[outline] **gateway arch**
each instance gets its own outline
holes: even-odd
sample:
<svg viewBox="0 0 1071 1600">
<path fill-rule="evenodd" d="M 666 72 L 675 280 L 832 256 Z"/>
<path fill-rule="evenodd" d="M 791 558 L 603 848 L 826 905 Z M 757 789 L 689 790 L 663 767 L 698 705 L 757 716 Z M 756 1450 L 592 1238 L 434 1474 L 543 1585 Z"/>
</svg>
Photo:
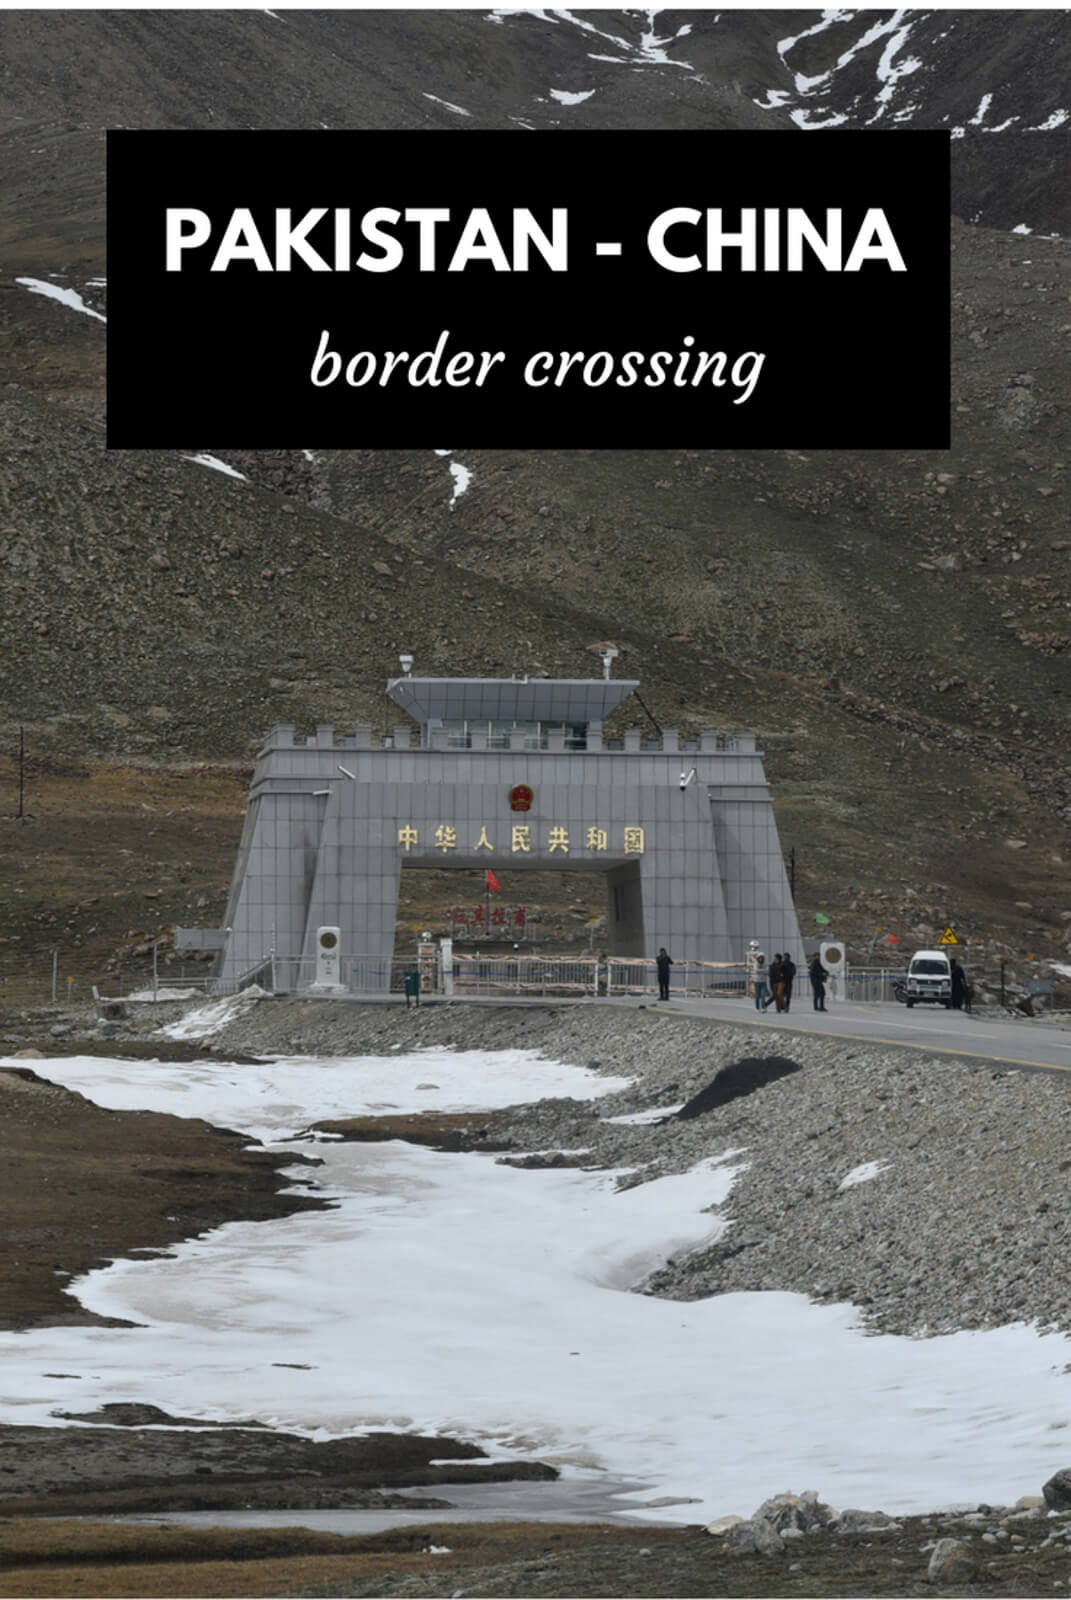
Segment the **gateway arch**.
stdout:
<svg viewBox="0 0 1071 1600">
<path fill-rule="evenodd" d="M 590 680 L 429 678 L 406 673 L 387 682 L 387 695 L 410 719 L 378 741 L 368 726 L 342 732 L 325 725 L 302 739 L 290 725 L 272 728 L 257 758 L 223 929 L 180 931 L 182 946 L 217 949 L 217 973 L 225 985 L 239 983 L 275 957 L 279 985 L 294 989 L 312 981 L 320 927 L 339 929 L 339 980 L 347 982 L 347 963 L 392 954 L 402 871 L 423 868 L 602 871 L 607 883 L 605 946 L 611 956 L 649 956 L 663 944 L 681 961 L 740 962 L 752 937 L 768 949 L 803 948 L 755 735 L 708 732 L 685 744 L 673 731 L 604 737 L 604 722 L 640 685 L 609 677 L 609 655 L 603 678 Z"/>
</svg>

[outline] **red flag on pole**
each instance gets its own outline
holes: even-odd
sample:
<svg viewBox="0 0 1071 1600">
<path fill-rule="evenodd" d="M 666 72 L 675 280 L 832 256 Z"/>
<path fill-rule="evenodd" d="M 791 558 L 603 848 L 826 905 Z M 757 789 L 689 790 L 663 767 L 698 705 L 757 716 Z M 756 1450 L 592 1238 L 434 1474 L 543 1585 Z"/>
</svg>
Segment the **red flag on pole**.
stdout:
<svg viewBox="0 0 1071 1600">
<path fill-rule="evenodd" d="M 500 884 L 496 876 L 490 869 L 486 869 L 486 886 L 488 892 L 499 892 L 500 888 Z"/>
</svg>

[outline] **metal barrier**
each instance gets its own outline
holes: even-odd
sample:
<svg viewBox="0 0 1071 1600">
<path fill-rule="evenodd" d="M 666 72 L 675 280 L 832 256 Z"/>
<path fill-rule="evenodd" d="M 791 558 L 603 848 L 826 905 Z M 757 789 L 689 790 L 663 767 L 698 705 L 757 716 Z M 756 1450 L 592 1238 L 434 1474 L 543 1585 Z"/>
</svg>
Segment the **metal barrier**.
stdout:
<svg viewBox="0 0 1071 1600">
<path fill-rule="evenodd" d="M 514 956 L 482 957 L 478 954 L 453 956 L 451 971 L 444 975 L 443 992 L 459 997 L 479 995 L 521 998 L 553 996 L 568 998 L 599 995 L 603 963 L 594 958 Z"/>
<path fill-rule="evenodd" d="M 428 959 L 418 960 L 415 953 L 407 958 L 387 956 L 366 956 L 354 958 L 345 965 L 349 990 L 355 994 L 380 995 L 405 993 L 405 977 L 408 972 L 419 970 L 421 974 L 421 989 L 425 993 L 438 987 L 438 949 L 433 951 L 434 971 L 428 972 Z"/>
<path fill-rule="evenodd" d="M 872 1003 L 893 1002 L 897 999 L 893 989 L 894 980 L 903 980 L 906 976 L 906 968 L 890 969 L 886 968 L 870 969 L 848 967 L 843 976 L 845 999 L 860 1003 Z"/>
<path fill-rule="evenodd" d="M 95 998 L 140 1001 L 179 999 L 197 995 L 210 999 L 232 995 L 254 986 L 269 992 L 286 993 L 309 987 L 315 975 L 315 958 L 293 957 L 268 954 L 252 964 L 237 977 L 225 980 L 215 976 L 204 976 L 203 969 L 193 976 L 171 969 L 166 976 L 149 974 L 102 979 L 91 987 Z"/>
<path fill-rule="evenodd" d="M 689 962 L 674 962 L 670 969 L 670 995 L 705 997 L 741 995 L 746 994 L 747 974 L 744 964 Z M 611 958 L 606 961 L 607 976 L 605 992 L 611 995 L 642 995 L 659 991 L 655 961 L 643 958 Z"/>
<path fill-rule="evenodd" d="M 404 996 L 406 975 L 419 970 L 421 997 L 581 998 L 654 996 L 659 992 L 654 958 L 454 954 L 444 971 L 439 945 L 430 943 L 403 955 L 363 955 L 344 963 L 339 994 L 373 997 Z M 8 1005 L 39 1003 L 48 999 L 61 1003 L 90 998 L 158 1000 L 231 995 L 254 985 L 276 994 L 314 992 L 317 958 L 271 953 L 250 964 L 237 978 L 225 980 L 205 975 L 203 964 L 169 963 L 165 973 L 107 975 L 54 961 L 19 964 L 0 978 L 0 996 Z M 747 973 L 744 964 L 676 961 L 670 968 L 670 995 L 679 998 L 746 997 Z M 866 1004 L 895 1003 L 894 983 L 905 979 L 906 967 L 865 968 L 849 967 L 839 980 L 846 1000 Z M 1013 973 L 986 975 L 981 966 L 967 973 L 976 990 L 984 988 L 999 996 L 1004 981 L 1011 1005 L 1023 990 Z M 806 963 L 799 963 L 795 983 L 796 997 L 810 996 Z"/>
<path fill-rule="evenodd" d="M 658 995 L 657 971 L 654 959 L 455 954 L 444 972 L 439 946 L 428 944 L 406 956 L 370 955 L 355 957 L 344 964 L 340 993 L 379 997 L 405 994 L 406 975 L 419 970 L 421 996 L 458 997 L 572 998 Z M 204 969 L 133 976 L 98 977 L 94 986 L 101 999 L 164 1000 L 197 996 L 221 998 L 254 986 L 278 994 L 310 992 L 315 984 L 317 958 L 275 953 L 262 956 L 236 977 L 225 980 L 204 974 Z M 746 967 L 736 964 L 676 962 L 671 969 L 670 995 L 698 997 L 745 995 Z M 89 979 L 79 985 L 84 994 L 90 987 Z"/>
</svg>

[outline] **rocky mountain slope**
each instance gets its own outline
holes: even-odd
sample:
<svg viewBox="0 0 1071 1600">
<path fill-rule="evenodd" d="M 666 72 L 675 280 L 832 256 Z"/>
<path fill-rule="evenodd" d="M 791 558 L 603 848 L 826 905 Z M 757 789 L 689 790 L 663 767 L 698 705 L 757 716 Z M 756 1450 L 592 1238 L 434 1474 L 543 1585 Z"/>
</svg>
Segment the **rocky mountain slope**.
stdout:
<svg viewBox="0 0 1071 1600">
<path fill-rule="evenodd" d="M 38 752 L 154 762 L 246 761 L 271 722 L 388 722 L 382 684 L 405 648 L 424 672 L 590 674 L 595 642 L 612 638 L 662 727 L 758 727 L 786 842 L 799 852 L 801 913 L 831 912 L 844 935 L 863 940 L 877 924 L 919 934 L 955 919 L 974 937 L 1060 955 L 1068 936 L 1071 783 L 1067 769 L 1071 564 L 1066 512 L 1071 279 L 1066 232 L 1071 232 L 1071 22 L 1065 12 L 11 12 L 0 15 L 0 585 L 6 689 L 0 777 L 9 777 L 19 723 Z M 116 125 L 153 127 L 690 128 L 948 127 L 953 133 L 953 444 L 948 452 L 609 452 L 365 451 L 226 454 L 195 438 L 186 452 L 106 452 L 103 436 L 107 295 L 103 129 Z M 879 317 L 859 335 L 873 342 L 875 374 L 912 353 L 884 347 Z M 93 316 L 19 281 L 74 291 Z M 154 371 L 146 341 L 146 398 L 167 376 Z M 56 903 L 80 896 L 59 878 Z M 182 920 L 164 895 L 158 917 Z M 231 473 L 191 459 L 209 453 Z"/>
</svg>

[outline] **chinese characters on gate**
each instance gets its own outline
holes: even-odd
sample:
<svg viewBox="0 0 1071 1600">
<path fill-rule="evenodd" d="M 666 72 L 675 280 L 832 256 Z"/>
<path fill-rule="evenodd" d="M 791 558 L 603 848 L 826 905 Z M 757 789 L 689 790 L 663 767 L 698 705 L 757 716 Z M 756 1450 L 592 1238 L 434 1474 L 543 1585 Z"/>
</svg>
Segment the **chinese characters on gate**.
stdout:
<svg viewBox="0 0 1071 1600">
<path fill-rule="evenodd" d="M 528 920 L 527 906 L 506 907 L 496 906 L 490 908 L 489 915 L 485 915 L 484 907 L 479 905 L 470 911 L 456 905 L 450 909 L 450 919 L 454 929 L 467 928 L 478 934 L 487 932 L 489 928 L 504 933 L 510 927 L 518 937 L 523 937 Z"/>
<path fill-rule="evenodd" d="M 569 828 L 559 825 L 548 826 L 540 839 L 536 836 L 539 830 L 532 824 L 513 824 L 510 829 L 509 851 L 514 854 L 541 853 L 544 848 L 547 854 L 569 854 L 571 847 L 591 853 L 600 853 L 612 850 L 628 855 L 643 854 L 645 849 L 644 827 L 625 826 L 611 839 L 611 830 L 593 826 L 574 831 L 577 837 L 571 842 Z M 434 848 L 445 854 L 460 849 L 495 851 L 497 846 L 488 835 L 487 824 L 481 824 L 478 837 L 473 841 L 460 841 L 456 824 L 439 823 L 432 832 L 431 838 Z M 398 828 L 398 843 L 408 855 L 421 841 L 419 828 L 410 822 Z M 501 846 L 504 852 L 506 847 L 504 839 Z"/>
</svg>

